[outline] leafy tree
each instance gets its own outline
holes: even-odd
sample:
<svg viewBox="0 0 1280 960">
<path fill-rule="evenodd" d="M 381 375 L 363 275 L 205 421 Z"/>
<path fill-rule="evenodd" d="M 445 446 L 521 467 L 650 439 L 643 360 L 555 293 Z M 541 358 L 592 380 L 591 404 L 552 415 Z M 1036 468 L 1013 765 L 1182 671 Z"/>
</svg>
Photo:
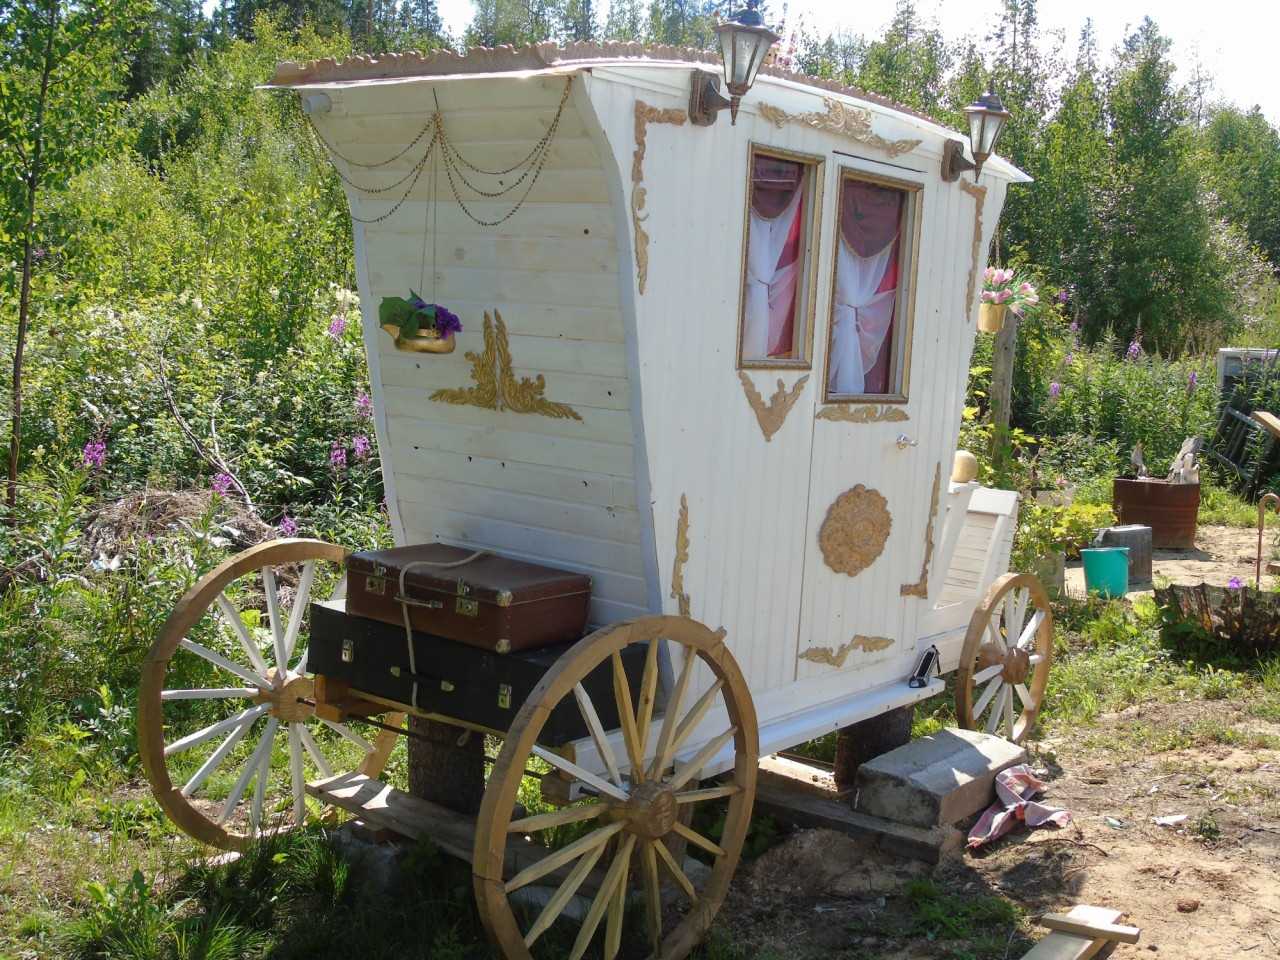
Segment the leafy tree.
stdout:
<svg viewBox="0 0 1280 960">
<path fill-rule="evenodd" d="M 21 450 L 23 357 L 29 330 L 33 273 L 38 259 L 46 257 L 53 238 L 44 236 L 42 201 L 44 192 L 63 186 L 74 173 L 115 150 L 114 122 L 120 108 L 118 97 L 125 75 L 125 59 L 120 55 L 131 23 L 139 8 L 135 0 L 0 0 L 0 173 L 4 223 L 0 237 L 10 252 L 20 252 L 19 308 L 12 367 L 10 440 L 6 500 L 11 522 L 15 519 L 18 468 Z"/>
<path fill-rule="evenodd" d="M 1227 219 L 1242 226 L 1250 239 L 1263 250 L 1275 269 L 1280 270 L 1280 132 L 1270 125 L 1257 106 L 1246 112 L 1231 106 L 1224 106 L 1214 111 L 1202 135 L 1202 148 L 1209 174 L 1209 182 L 1221 205 L 1221 211 Z"/>
<path fill-rule="evenodd" d="M 898 0 L 894 16 L 883 36 L 867 44 L 862 52 L 855 82 L 859 86 L 926 112 L 938 112 L 943 103 L 945 78 L 952 63 L 953 53 L 936 25 L 925 25 L 921 23 L 913 0 Z"/>
</svg>

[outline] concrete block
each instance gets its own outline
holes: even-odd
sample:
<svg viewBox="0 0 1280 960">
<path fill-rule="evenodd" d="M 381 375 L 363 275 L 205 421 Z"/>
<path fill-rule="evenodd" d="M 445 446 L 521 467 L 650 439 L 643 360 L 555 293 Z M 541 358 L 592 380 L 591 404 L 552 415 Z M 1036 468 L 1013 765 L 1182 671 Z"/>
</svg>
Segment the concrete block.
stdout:
<svg viewBox="0 0 1280 960">
<path fill-rule="evenodd" d="M 858 772 L 853 805 L 856 812 L 926 829 L 955 823 L 984 809 L 994 798 L 994 778 L 1001 770 L 1026 761 L 1027 755 L 1021 746 L 992 735 L 960 729 L 948 729 L 916 740 L 863 764 Z"/>
<path fill-rule="evenodd" d="M 1152 579 L 1152 527 L 1138 524 L 1130 524 L 1105 528 L 1100 531 L 1094 541 L 1094 546 L 1103 547 L 1129 547 L 1129 584 L 1149 583 Z"/>
</svg>

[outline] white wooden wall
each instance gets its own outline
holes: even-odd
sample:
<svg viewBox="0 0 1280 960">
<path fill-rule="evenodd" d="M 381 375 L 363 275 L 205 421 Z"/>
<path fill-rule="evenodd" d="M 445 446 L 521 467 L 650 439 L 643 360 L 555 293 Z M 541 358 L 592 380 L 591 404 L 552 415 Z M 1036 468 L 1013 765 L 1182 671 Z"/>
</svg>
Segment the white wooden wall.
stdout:
<svg viewBox="0 0 1280 960">
<path fill-rule="evenodd" d="M 652 610 L 652 561 L 635 478 L 638 453 L 623 317 L 618 222 L 595 131 L 587 129 L 577 109 L 578 94 L 566 107 L 551 153 L 524 207 L 499 227 L 481 227 L 466 216 L 454 199 L 443 165 L 427 164 L 402 209 L 380 224 L 354 225 L 360 291 L 388 500 L 398 544 L 438 541 L 480 547 L 585 572 L 593 576 L 592 622 L 613 622 Z M 340 153 L 355 161 L 374 163 L 399 152 L 429 119 L 439 97 L 448 136 L 465 159 L 487 170 L 510 166 L 526 154 L 551 123 L 564 88 L 564 76 L 356 85 L 332 91 L 333 109 L 315 118 L 321 133 Z M 483 313 L 496 309 L 506 322 L 516 377 L 545 377 L 547 399 L 571 405 L 582 421 L 430 401 L 436 389 L 472 385 L 466 351 L 483 351 Z M 411 289 L 458 312 L 464 327 L 454 354 L 439 356 L 399 352 L 375 321 L 382 296 L 407 296 Z M 374 171 L 335 162 L 361 187 L 390 185 L 403 177 L 421 157 L 430 135 L 396 162 Z M 388 212 L 405 187 L 374 195 L 347 188 L 353 215 L 366 219 Z M 459 184 L 461 195 L 477 218 L 491 220 L 509 211 L 525 186 L 496 201 L 479 199 Z M 492 190 L 495 179 L 467 173 L 472 182 Z"/>
</svg>

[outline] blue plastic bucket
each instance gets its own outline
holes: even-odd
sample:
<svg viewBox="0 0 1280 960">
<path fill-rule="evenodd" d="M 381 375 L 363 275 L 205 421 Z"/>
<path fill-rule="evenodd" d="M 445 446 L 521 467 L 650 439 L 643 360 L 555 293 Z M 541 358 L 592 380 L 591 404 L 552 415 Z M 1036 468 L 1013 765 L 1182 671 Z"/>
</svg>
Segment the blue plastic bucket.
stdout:
<svg viewBox="0 0 1280 960">
<path fill-rule="evenodd" d="M 1124 597 L 1127 592 L 1129 577 L 1129 547 L 1124 547 L 1082 548 L 1081 553 L 1083 563 L 1086 589 L 1089 594 L 1112 598 Z"/>
</svg>

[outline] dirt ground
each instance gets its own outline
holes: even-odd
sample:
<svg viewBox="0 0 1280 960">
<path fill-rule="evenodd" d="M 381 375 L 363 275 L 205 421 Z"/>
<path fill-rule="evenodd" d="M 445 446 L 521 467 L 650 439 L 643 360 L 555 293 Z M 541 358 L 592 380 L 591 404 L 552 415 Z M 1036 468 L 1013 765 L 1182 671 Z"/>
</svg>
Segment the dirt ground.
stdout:
<svg viewBox="0 0 1280 960">
<path fill-rule="evenodd" d="M 1144 705 L 1106 716 L 1085 735 L 1036 745 L 1032 765 L 1049 784 L 1046 802 L 1071 809 L 1075 821 L 1068 828 L 1017 829 L 984 852 L 966 855 L 934 869 L 881 855 L 846 837 L 818 831 L 797 833 L 745 869 L 720 916 L 734 942 L 790 960 L 805 958 L 1019 958 L 1044 931 L 1034 925 L 1038 916 L 1084 902 L 1120 910 L 1143 931 L 1139 945 L 1118 945 L 1113 957 L 1157 956 L 1185 960 L 1280 957 L 1280 749 L 1280 725 L 1251 718 L 1237 703 L 1203 701 Z M 1021 926 L 994 911 L 963 912 L 992 894 L 1012 901 L 1028 920 Z M 945 923 L 929 922 L 929 909 L 951 915 L 964 936 L 948 937 Z M 919 880 L 929 876 L 940 896 L 921 905 Z M 1159 827 L 1152 818 L 1185 814 L 1177 826 Z"/>
<path fill-rule="evenodd" d="M 1193 549 L 1153 549 L 1153 577 L 1181 584 L 1198 584 L 1203 582 L 1225 587 L 1233 576 L 1250 585 L 1254 582 L 1257 551 L 1257 533 L 1255 529 L 1223 526 L 1202 526 L 1197 530 L 1196 545 Z M 1069 595 L 1080 597 L 1086 595 L 1082 564 L 1078 560 L 1067 563 L 1066 588 Z M 1263 545 L 1263 587 L 1273 584 L 1274 579 L 1266 574 L 1266 563 L 1270 556 L 1273 534 L 1268 534 Z M 1136 584 L 1128 594 L 1130 598 L 1152 594 L 1152 583 Z"/>
</svg>

